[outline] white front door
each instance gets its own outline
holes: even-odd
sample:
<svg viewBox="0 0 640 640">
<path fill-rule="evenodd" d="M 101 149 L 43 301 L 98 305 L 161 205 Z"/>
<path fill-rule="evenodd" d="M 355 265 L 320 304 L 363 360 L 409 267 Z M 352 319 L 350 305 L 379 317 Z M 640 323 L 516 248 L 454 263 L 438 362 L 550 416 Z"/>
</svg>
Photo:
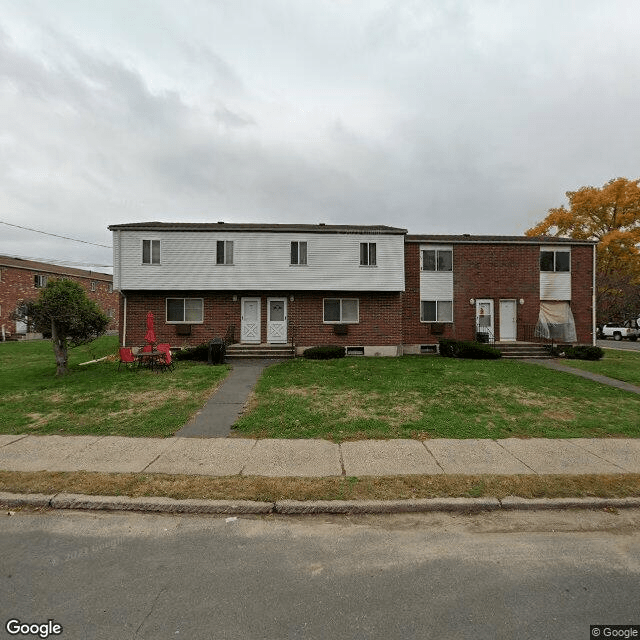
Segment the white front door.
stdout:
<svg viewBox="0 0 640 640">
<path fill-rule="evenodd" d="M 272 343 L 287 343 L 287 302 L 286 298 L 267 298 L 268 309 L 267 328 L 267 342 Z"/>
<path fill-rule="evenodd" d="M 516 317 L 517 304 L 515 300 L 500 300 L 500 341 L 516 341 L 517 328 Z"/>
<path fill-rule="evenodd" d="M 260 298 L 241 298 L 241 342 L 248 343 L 255 343 L 259 344 L 261 341 L 261 323 Z"/>
<path fill-rule="evenodd" d="M 481 333 L 488 334 L 488 337 L 492 337 L 494 333 L 494 304 L 492 299 L 476 299 L 476 329 L 477 333 Z"/>
</svg>

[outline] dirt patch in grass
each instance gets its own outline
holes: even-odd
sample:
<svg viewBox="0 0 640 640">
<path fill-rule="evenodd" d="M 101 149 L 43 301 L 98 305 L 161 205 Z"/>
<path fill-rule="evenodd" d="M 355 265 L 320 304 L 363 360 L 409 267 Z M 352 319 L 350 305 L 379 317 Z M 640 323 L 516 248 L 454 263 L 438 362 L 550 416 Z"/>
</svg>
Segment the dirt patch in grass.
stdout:
<svg viewBox="0 0 640 640">
<path fill-rule="evenodd" d="M 384 396 L 378 393 L 366 393 L 356 390 L 337 391 L 324 389 L 318 386 L 312 386 L 308 388 L 292 387 L 272 390 L 272 392 L 291 397 L 304 398 L 307 402 L 309 411 L 335 420 L 340 423 L 350 422 L 354 420 L 371 420 L 385 422 L 392 430 L 406 423 L 419 420 L 422 416 L 422 398 L 420 393 L 411 391 Z"/>
<path fill-rule="evenodd" d="M 139 392 L 134 392 L 120 395 L 118 401 L 128 404 L 127 408 L 110 412 L 106 415 L 113 418 L 124 415 L 128 415 L 149 409 L 167 402 L 180 402 L 189 398 L 191 394 L 186 390 L 173 388 L 169 390 L 158 390 Z"/>
<path fill-rule="evenodd" d="M 191 498 L 272 501 L 288 499 L 299 500 L 343 500 L 347 499 L 372 500 L 411 499 L 443 497 L 497 497 L 518 496 L 523 498 L 592 497 L 640 497 L 640 474 L 602 475 L 509 476 L 489 475 L 463 476 L 433 476 L 301 478 L 229 477 L 217 477 L 153 474 L 115 474 L 84 472 L 16 472 L 0 471 L 0 489 L 4 492 L 49 494 L 63 492 L 93 495 L 160 496 L 182 499 Z"/>
</svg>

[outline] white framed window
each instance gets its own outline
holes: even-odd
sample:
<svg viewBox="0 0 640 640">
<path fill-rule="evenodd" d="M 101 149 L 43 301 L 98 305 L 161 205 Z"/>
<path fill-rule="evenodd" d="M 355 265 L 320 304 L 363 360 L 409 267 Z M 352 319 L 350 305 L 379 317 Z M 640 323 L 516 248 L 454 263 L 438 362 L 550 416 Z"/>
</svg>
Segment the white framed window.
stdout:
<svg viewBox="0 0 640 640">
<path fill-rule="evenodd" d="M 96 292 L 97 287 L 97 283 L 95 281 L 91 281 L 90 288 L 91 292 Z"/>
<path fill-rule="evenodd" d="M 451 300 L 439 300 L 435 301 L 421 301 L 421 322 L 453 322 L 453 304 Z"/>
<path fill-rule="evenodd" d="M 307 265 L 307 241 L 292 241 L 291 243 L 290 264 L 293 265 Z"/>
<path fill-rule="evenodd" d="M 424 249 L 422 252 L 422 271 L 437 271 L 452 272 L 452 249 Z"/>
<path fill-rule="evenodd" d="M 327 298 L 323 300 L 323 323 L 335 323 L 340 324 L 355 323 L 359 323 L 359 299 L 341 298 Z"/>
<path fill-rule="evenodd" d="M 37 288 L 42 288 L 46 287 L 48 281 L 48 277 L 46 275 L 36 274 L 35 273 L 34 280 L 34 287 Z"/>
<path fill-rule="evenodd" d="M 115 316 L 115 309 L 113 308 L 109 308 L 107 311 L 107 316 L 110 318 L 114 318 Z"/>
<path fill-rule="evenodd" d="M 360 266 L 377 266 L 377 250 L 376 243 L 360 243 Z"/>
<path fill-rule="evenodd" d="M 216 265 L 233 265 L 233 251 L 234 241 L 216 241 Z"/>
<path fill-rule="evenodd" d="M 160 240 L 142 239 L 142 264 L 148 265 L 155 264 L 160 264 L 161 255 L 160 250 Z"/>
<path fill-rule="evenodd" d="M 540 270 L 544 272 L 570 272 L 571 255 L 569 250 L 552 250 L 542 249 L 540 255 Z"/>
<path fill-rule="evenodd" d="M 177 324 L 184 323 L 195 324 L 203 322 L 203 312 L 204 302 L 202 298 L 166 298 L 166 322 L 170 324 Z"/>
<path fill-rule="evenodd" d="M 113 285 L 114 284 L 110 283 L 108 285 L 108 292 L 109 294 L 113 293 Z"/>
</svg>

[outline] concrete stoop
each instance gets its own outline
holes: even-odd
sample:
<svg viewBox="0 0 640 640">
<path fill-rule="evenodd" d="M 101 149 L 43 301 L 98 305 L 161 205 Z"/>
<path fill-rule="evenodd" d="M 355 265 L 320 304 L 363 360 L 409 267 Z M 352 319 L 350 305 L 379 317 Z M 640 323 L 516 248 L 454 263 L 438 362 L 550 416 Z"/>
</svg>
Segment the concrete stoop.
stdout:
<svg viewBox="0 0 640 640">
<path fill-rule="evenodd" d="M 290 344 L 243 344 L 237 343 L 226 347 L 226 358 L 231 360 L 236 359 L 287 359 L 295 357 L 295 348 Z"/>
<path fill-rule="evenodd" d="M 516 343 L 496 343 L 492 346 L 501 351 L 503 358 L 510 359 L 550 359 L 551 357 L 548 350 L 542 345 L 538 343 L 527 343 L 520 342 Z"/>
</svg>

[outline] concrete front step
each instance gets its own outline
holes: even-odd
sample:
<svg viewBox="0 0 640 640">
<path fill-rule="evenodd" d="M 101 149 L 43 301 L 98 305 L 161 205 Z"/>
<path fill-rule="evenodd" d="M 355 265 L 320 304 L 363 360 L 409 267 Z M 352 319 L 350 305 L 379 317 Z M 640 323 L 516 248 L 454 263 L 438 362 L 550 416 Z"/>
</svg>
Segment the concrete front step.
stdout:
<svg viewBox="0 0 640 640">
<path fill-rule="evenodd" d="M 293 347 L 290 345 L 272 345 L 268 344 L 252 345 L 235 344 L 226 348 L 226 358 L 293 358 L 295 354 Z"/>
<path fill-rule="evenodd" d="M 502 357 L 505 358 L 519 359 L 524 358 L 533 358 L 546 359 L 551 357 L 549 353 L 544 347 L 543 345 L 532 343 L 496 343 L 494 346 L 502 352 Z"/>
</svg>

